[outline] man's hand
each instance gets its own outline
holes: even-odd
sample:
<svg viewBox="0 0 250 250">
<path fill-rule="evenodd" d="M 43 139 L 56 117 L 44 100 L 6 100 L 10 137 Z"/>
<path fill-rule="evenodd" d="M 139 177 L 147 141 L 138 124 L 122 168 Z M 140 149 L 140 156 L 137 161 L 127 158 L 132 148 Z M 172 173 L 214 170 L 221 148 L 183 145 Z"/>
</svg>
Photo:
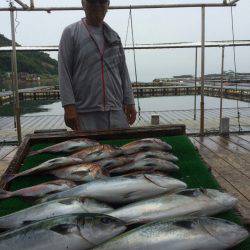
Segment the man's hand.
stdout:
<svg viewBox="0 0 250 250">
<path fill-rule="evenodd" d="M 75 105 L 66 105 L 65 107 L 64 105 L 65 116 L 64 114 L 65 124 L 73 130 L 80 130 L 80 126 L 77 113 L 76 110 Z"/>
<path fill-rule="evenodd" d="M 124 105 L 124 111 L 128 121 L 129 125 L 131 125 L 135 122 L 137 113 L 135 107 L 135 105 Z"/>
</svg>

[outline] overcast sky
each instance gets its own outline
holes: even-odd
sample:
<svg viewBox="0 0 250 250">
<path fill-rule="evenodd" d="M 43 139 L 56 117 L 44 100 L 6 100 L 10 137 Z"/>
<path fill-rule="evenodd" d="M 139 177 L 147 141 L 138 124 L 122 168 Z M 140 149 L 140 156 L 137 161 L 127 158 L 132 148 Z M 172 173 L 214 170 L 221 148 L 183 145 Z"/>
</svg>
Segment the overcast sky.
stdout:
<svg viewBox="0 0 250 250">
<path fill-rule="evenodd" d="M 178 9 L 159 9 L 133 10 L 133 16 L 135 39 L 135 43 L 185 42 L 199 42 L 201 37 L 200 31 L 201 23 L 201 12 L 199 8 L 180 8 Z M 20 23 L 17 28 L 16 38 L 18 43 L 22 45 L 58 45 L 62 31 L 68 25 L 79 20 L 84 15 L 84 11 L 69 11 L 67 12 L 53 12 L 49 14 L 45 12 L 18 12 L 17 19 Z M 195 49 L 173 49 L 171 50 L 152 50 L 136 51 L 138 75 L 138 81 L 151 81 L 155 78 L 168 77 L 179 74 L 194 74 L 194 63 Z M 206 41 L 232 40 L 230 8 L 207 8 L 206 13 Z M 237 7 L 233 8 L 235 20 L 235 40 L 250 40 L 250 0 L 240 0 Z M 125 40 L 129 11 L 127 10 L 110 10 L 106 17 L 106 22 L 110 24 L 119 34 L 123 42 Z M 209 3 L 222 2 L 222 0 L 134 0 L 127 1 L 121 0 L 111 0 L 111 5 L 147 4 L 178 3 L 199 3 L 204 2 Z M 206 50 L 206 73 L 220 73 L 221 51 L 217 48 L 211 48 Z M 250 47 L 236 48 L 237 66 L 237 72 L 250 72 Z M 80 0 L 35 0 L 36 6 L 80 6 Z M 9 13 L 5 12 L 0 12 L 0 32 L 10 39 L 10 22 Z M 225 65 L 226 70 L 233 69 L 233 57 L 232 48 L 226 48 Z M 127 62 L 132 80 L 134 80 L 133 59 L 132 52 L 126 52 L 127 58 Z M 0 0 L 0 7 L 8 7 L 7 0 Z M 131 43 L 131 31 L 129 31 L 128 43 Z M 57 54 L 53 52 L 52 57 L 57 59 Z M 28 0 L 22 2 L 28 3 Z"/>
</svg>

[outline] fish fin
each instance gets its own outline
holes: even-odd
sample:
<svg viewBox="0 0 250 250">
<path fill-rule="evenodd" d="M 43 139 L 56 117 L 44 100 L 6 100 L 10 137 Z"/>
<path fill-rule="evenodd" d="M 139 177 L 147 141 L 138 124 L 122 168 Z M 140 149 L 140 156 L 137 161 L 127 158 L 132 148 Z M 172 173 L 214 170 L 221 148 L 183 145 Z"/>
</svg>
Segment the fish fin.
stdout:
<svg viewBox="0 0 250 250">
<path fill-rule="evenodd" d="M 25 226 L 30 224 L 36 221 L 32 220 L 26 220 L 24 221 L 23 221 L 22 225 Z"/>
<path fill-rule="evenodd" d="M 78 227 L 74 224 L 60 224 L 62 225 L 57 225 L 51 228 L 50 229 L 50 230 L 60 234 L 63 235 L 71 234 L 75 234 L 81 236 L 79 232 L 79 231 Z"/>
<path fill-rule="evenodd" d="M 58 203 L 65 205 L 71 205 L 73 200 L 75 199 L 72 197 L 71 198 L 67 198 L 59 201 Z"/>
<path fill-rule="evenodd" d="M 181 221 L 177 221 L 173 222 L 173 224 L 179 227 L 181 227 L 187 229 L 192 229 L 193 223 L 193 221 L 191 220 L 179 220 Z"/>
<path fill-rule="evenodd" d="M 68 234 L 69 230 L 69 226 L 71 225 L 65 224 L 60 224 L 62 225 L 57 225 L 53 227 L 50 228 L 50 230 L 58 233 L 63 235 Z"/>
<path fill-rule="evenodd" d="M 136 191 L 131 191 L 133 192 L 129 192 L 125 194 L 124 195 L 123 197 L 127 199 L 131 197 L 138 192 Z"/>
<path fill-rule="evenodd" d="M 167 188 L 163 186 L 161 186 L 158 182 L 157 184 L 156 180 L 153 180 L 153 177 L 148 174 L 144 174 L 144 178 L 148 180 L 150 182 L 157 186 L 163 188 Z"/>
<path fill-rule="evenodd" d="M 201 194 L 201 190 L 199 189 L 185 189 L 187 190 L 183 190 L 177 193 L 179 195 L 181 195 L 191 197 L 196 197 L 200 195 Z"/>
</svg>

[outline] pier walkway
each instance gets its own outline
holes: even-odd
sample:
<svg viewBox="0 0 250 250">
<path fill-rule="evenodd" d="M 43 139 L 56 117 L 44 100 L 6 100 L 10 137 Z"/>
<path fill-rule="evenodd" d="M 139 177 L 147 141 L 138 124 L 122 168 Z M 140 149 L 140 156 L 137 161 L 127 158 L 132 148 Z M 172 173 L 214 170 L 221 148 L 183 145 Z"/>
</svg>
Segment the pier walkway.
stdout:
<svg viewBox="0 0 250 250">
<path fill-rule="evenodd" d="M 163 111 L 155 112 L 151 111 L 145 112 L 141 112 L 133 126 L 151 126 L 151 115 L 159 115 L 160 121 L 159 125 L 174 124 L 185 124 L 187 133 L 199 133 L 200 123 L 200 110 L 197 110 L 196 120 L 194 120 L 194 110 L 176 110 L 172 111 Z M 26 115 L 21 117 L 22 134 L 24 135 L 32 133 L 36 130 L 68 129 L 65 124 L 63 115 L 46 115 L 38 116 Z M 14 126 L 14 117 L 7 116 L 5 117 L 0 117 L 0 142 L 13 141 L 17 140 L 15 127 Z M 205 109 L 205 130 L 208 132 L 215 132 L 219 130 L 219 109 Z M 223 117 L 230 117 L 230 131 L 233 132 L 239 131 L 238 113 L 236 108 L 223 108 Z M 242 131 L 250 131 L 250 107 L 244 108 L 239 108 L 240 118 L 240 124 Z"/>
</svg>

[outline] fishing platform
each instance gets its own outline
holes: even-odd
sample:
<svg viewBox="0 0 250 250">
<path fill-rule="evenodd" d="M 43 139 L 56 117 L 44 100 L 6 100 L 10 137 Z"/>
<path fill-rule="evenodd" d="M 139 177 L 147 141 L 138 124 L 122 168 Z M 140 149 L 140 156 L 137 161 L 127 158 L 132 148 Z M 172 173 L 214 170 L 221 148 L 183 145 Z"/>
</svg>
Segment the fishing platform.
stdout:
<svg viewBox="0 0 250 250">
<path fill-rule="evenodd" d="M 173 147 L 174 153 L 181 159 L 179 165 L 184 174 L 189 187 L 221 188 L 234 195 L 239 201 L 237 208 L 242 223 L 249 226 L 250 222 L 250 191 L 249 187 L 250 177 L 250 113 L 249 108 L 243 108 L 227 109 L 222 107 L 218 109 L 204 109 L 204 95 L 225 98 L 230 98 L 249 102 L 249 91 L 240 89 L 230 90 L 223 88 L 224 50 L 227 46 L 237 46 L 234 40 L 229 44 L 221 44 L 217 43 L 214 47 L 222 48 L 222 76 L 220 88 L 206 86 L 204 77 L 205 65 L 205 48 L 210 46 L 205 41 L 205 8 L 210 7 L 234 7 L 239 0 L 231 0 L 216 4 L 183 4 L 161 5 L 121 6 L 111 6 L 111 9 L 128 9 L 130 13 L 131 26 L 132 28 L 132 10 L 146 8 L 165 8 L 192 7 L 201 9 L 202 38 L 200 43 L 189 46 L 195 49 L 196 55 L 196 61 L 195 65 L 197 70 L 197 50 L 201 48 L 201 86 L 191 87 L 167 87 L 163 86 L 153 87 L 138 87 L 134 89 L 135 97 L 182 95 L 201 94 L 201 109 L 195 110 L 189 110 L 153 112 L 141 112 L 136 122 L 136 126 L 128 130 L 117 130 L 93 132 L 80 132 L 66 131 L 63 116 L 20 116 L 17 111 L 16 117 L 0 117 L 0 135 L 3 141 L 21 141 L 21 146 L 0 146 L 0 174 L 7 174 L 16 173 L 27 159 L 32 164 L 27 153 L 35 147 L 43 147 L 72 138 L 86 137 L 100 141 L 105 141 L 118 146 L 128 141 L 150 136 L 160 138 L 170 143 Z M 50 89 L 38 90 L 34 93 L 18 92 L 17 84 L 18 79 L 14 78 L 15 86 L 14 96 L 2 95 L 2 104 L 13 98 L 18 105 L 20 100 L 45 98 L 57 100 L 59 96 L 58 89 Z M 7 8 L 1 11 L 10 11 L 12 23 L 14 21 L 14 11 L 45 11 L 80 10 L 80 8 L 44 8 L 36 9 L 32 4 L 21 8 Z M 222 118 L 222 114 L 230 119 L 229 133 L 226 137 L 219 135 L 218 130 Z M 149 46 L 135 47 L 133 42 L 133 46 L 129 48 L 135 52 L 136 49 L 172 49 L 171 45 L 163 46 Z M 158 116 L 159 120 L 158 125 L 152 126 L 152 116 Z M 15 56 L 16 51 L 23 49 L 15 47 L 15 38 L 11 50 Z M 248 239 L 244 246 L 239 246 L 235 249 L 247 249 L 250 243 Z M 187 45 L 180 44 L 175 48 L 186 48 Z M 4 178 L 2 178 L 0 185 L 5 188 Z M 14 67 L 13 75 L 17 77 L 17 69 Z M 48 51 L 48 49 L 40 47 L 38 51 Z M 49 51 L 58 51 L 56 47 Z M 248 44 L 238 46 L 250 46 Z M 12 65 L 15 66 L 15 59 Z M 26 136 L 22 138 L 21 134 Z"/>
</svg>

